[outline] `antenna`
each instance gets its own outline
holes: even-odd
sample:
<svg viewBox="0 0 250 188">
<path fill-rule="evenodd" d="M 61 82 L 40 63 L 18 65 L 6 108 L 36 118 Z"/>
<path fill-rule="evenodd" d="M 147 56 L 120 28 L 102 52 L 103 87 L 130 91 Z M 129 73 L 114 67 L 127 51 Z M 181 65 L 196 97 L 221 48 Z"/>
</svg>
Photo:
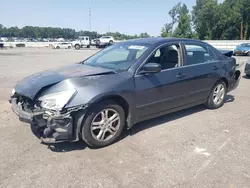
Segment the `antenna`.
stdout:
<svg viewBox="0 0 250 188">
<path fill-rule="evenodd" d="M 89 30 L 92 31 L 91 26 L 91 7 L 90 0 L 88 0 L 89 6 Z"/>
</svg>

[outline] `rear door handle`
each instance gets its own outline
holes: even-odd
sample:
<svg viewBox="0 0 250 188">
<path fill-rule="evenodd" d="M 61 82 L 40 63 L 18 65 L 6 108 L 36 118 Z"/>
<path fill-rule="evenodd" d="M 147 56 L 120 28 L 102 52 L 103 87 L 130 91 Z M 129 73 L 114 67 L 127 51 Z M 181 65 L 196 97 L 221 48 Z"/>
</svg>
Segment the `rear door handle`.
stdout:
<svg viewBox="0 0 250 188">
<path fill-rule="evenodd" d="M 218 65 L 214 65 L 213 68 L 213 70 L 218 70 L 220 67 Z"/>
<path fill-rule="evenodd" d="M 185 73 L 184 73 L 179 73 L 175 76 L 177 77 L 175 78 L 182 79 L 187 76 L 186 75 Z"/>
</svg>

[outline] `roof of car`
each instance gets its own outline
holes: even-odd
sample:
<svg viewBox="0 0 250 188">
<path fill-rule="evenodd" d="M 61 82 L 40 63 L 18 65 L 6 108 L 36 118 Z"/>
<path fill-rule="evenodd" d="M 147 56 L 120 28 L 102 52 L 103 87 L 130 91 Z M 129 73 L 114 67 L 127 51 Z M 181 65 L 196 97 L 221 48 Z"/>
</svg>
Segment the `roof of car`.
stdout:
<svg viewBox="0 0 250 188">
<path fill-rule="evenodd" d="M 136 43 L 140 44 L 138 43 L 149 44 L 159 44 L 167 42 L 182 41 L 196 41 L 200 42 L 202 41 L 193 39 L 181 38 L 177 38 L 169 37 L 165 38 L 159 37 L 152 37 L 148 38 L 144 38 L 136 39 L 128 40 L 125 42 L 130 43 Z"/>
</svg>

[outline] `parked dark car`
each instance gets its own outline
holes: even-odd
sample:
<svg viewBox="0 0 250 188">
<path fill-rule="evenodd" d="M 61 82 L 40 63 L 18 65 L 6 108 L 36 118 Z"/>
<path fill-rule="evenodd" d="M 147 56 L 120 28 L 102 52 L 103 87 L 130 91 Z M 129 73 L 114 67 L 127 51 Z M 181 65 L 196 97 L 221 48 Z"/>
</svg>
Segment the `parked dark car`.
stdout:
<svg viewBox="0 0 250 188">
<path fill-rule="evenodd" d="M 89 146 L 96 147 L 106 146 L 116 141 L 121 134 L 124 128 L 130 128 L 138 122 L 204 103 L 208 109 L 217 109 L 224 104 L 225 95 L 238 86 L 241 72 L 237 69 L 236 60 L 231 57 L 233 51 L 223 54 L 208 44 L 197 40 L 168 38 L 146 38 L 117 43 L 104 49 L 85 60 L 73 65 L 57 69 L 41 72 L 25 78 L 18 83 L 13 90 L 10 101 L 13 111 L 18 115 L 20 120 L 31 124 L 31 131 L 45 142 L 69 141 L 84 140 Z"/>
<path fill-rule="evenodd" d="M 236 47 L 234 50 L 234 55 L 246 55 L 250 56 L 250 43 L 243 43 L 237 46 Z"/>
<path fill-rule="evenodd" d="M 250 60 L 248 60 L 245 66 L 245 72 L 246 76 L 250 78 Z"/>
</svg>

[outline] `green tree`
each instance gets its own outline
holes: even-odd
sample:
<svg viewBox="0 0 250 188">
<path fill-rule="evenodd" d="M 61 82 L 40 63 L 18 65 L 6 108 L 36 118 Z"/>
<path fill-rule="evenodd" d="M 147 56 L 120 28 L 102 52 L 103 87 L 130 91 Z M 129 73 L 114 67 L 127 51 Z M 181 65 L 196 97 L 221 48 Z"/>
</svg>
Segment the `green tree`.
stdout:
<svg viewBox="0 0 250 188">
<path fill-rule="evenodd" d="M 240 14 L 239 10 L 237 10 L 238 3 L 235 2 L 237 1 L 231 0 L 225 0 L 223 3 L 218 5 L 217 12 L 216 11 L 217 17 L 217 22 L 215 26 L 214 30 L 216 30 L 215 34 L 214 39 L 223 39 L 227 40 L 240 39 Z"/>
<path fill-rule="evenodd" d="M 249 37 L 249 33 L 250 17 L 250 1 L 248 0 L 238 0 L 238 6 L 240 14 L 240 16 L 242 27 L 242 38 L 240 39 L 245 39 L 245 40 Z"/>
<path fill-rule="evenodd" d="M 178 21 L 178 25 L 174 32 L 174 37 L 187 38 L 192 38 L 191 20 L 191 16 L 189 15 L 189 11 L 186 5 L 184 3 L 180 9 L 179 17 Z"/>
<path fill-rule="evenodd" d="M 196 0 L 196 4 L 193 8 L 192 15 L 193 13 L 193 21 L 195 25 L 195 28 L 198 34 L 200 39 L 204 40 L 205 39 L 214 39 L 214 36 L 216 36 L 216 30 L 217 32 L 216 25 L 217 23 L 219 18 L 217 13 L 218 9 L 218 5 L 217 0 Z"/>
<path fill-rule="evenodd" d="M 170 23 L 171 25 L 171 35 L 173 34 L 173 30 L 174 24 L 178 21 L 180 13 L 181 12 L 182 6 L 181 2 L 178 2 L 169 12 L 170 18 L 171 16 L 172 22 Z"/>
<path fill-rule="evenodd" d="M 161 31 L 161 37 L 167 37 L 171 36 L 172 24 L 173 23 L 166 23 L 163 27 Z"/>
<path fill-rule="evenodd" d="M 218 4 L 216 0 L 196 0 L 196 4 L 193 8 L 192 15 L 195 26 L 195 29 L 200 39 L 228 39 L 226 40 L 235 39 L 249 39 L 250 35 L 250 0 L 224 0 L 222 4 Z"/>
<path fill-rule="evenodd" d="M 0 24 L 0 36 L 4 35 L 3 34 L 3 26 L 4 25 Z"/>
<path fill-rule="evenodd" d="M 139 36 L 139 38 L 147 38 L 151 36 L 147 33 L 141 33 Z"/>
<path fill-rule="evenodd" d="M 181 3 L 182 2 L 178 2 L 168 13 L 171 18 L 171 22 L 165 24 L 162 29 L 161 32 L 161 36 L 164 37 L 174 36 L 181 37 L 191 37 L 191 17 L 189 14 L 189 10 L 188 10 L 186 5 Z M 174 28 L 176 23 L 178 23 L 178 26 L 176 30 L 174 32 Z M 188 30 L 190 31 L 187 31 Z M 187 34 L 188 33 L 190 34 Z"/>
</svg>

